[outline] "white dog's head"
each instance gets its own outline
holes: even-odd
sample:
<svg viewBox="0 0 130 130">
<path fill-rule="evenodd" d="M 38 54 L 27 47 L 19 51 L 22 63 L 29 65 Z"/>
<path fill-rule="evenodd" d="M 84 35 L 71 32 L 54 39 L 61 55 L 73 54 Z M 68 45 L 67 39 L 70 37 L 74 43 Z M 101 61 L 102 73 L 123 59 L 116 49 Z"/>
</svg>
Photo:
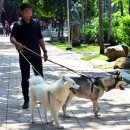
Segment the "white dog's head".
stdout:
<svg viewBox="0 0 130 130">
<path fill-rule="evenodd" d="M 34 76 L 30 78 L 29 77 L 29 81 L 30 85 L 34 85 L 33 86 L 44 83 L 45 82 L 43 78 L 44 77 L 38 76 Z"/>
<path fill-rule="evenodd" d="M 80 87 L 80 86 L 76 84 L 74 80 L 68 77 L 64 76 L 63 75 L 62 79 L 66 87 L 67 85 L 69 89 L 74 95 L 75 93 L 75 89 L 79 89 Z"/>
</svg>

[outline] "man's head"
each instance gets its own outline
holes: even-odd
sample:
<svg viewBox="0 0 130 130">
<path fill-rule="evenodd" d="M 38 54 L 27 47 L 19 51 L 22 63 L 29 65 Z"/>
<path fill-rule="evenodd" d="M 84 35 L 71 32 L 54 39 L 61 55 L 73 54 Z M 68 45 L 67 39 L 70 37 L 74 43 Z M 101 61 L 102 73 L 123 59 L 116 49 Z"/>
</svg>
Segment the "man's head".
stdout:
<svg viewBox="0 0 130 130">
<path fill-rule="evenodd" d="M 28 3 L 22 3 L 20 6 L 21 16 L 22 14 L 23 19 L 28 21 L 28 19 L 29 21 L 32 16 L 32 6 Z"/>
</svg>

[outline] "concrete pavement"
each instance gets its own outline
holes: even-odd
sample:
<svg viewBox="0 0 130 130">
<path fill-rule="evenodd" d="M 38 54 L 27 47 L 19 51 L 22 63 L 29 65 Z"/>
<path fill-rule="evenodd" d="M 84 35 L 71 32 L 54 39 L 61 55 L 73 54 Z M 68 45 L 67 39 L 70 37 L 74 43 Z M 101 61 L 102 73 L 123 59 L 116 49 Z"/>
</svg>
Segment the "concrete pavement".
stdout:
<svg viewBox="0 0 130 130">
<path fill-rule="evenodd" d="M 13 45 L 10 44 L 8 37 L 0 37 L 0 130 L 52 130 L 57 129 L 44 123 L 44 115 L 41 108 L 37 107 L 35 114 L 35 118 L 36 122 L 35 124 L 30 124 L 30 110 L 22 110 L 21 105 L 23 104 L 23 100 L 21 92 L 20 81 L 21 77 L 19 68 L 18 59 L 18 55 Z M 67 119 L 62 116 L 62 112 L 60 112 L 59 119 L 61 123 L 65 128 L 67 130 L 108 130 L 106 129 L 113 130 L 130 130 L 130 90 L 129 85 L 125 91 L 117 90 L 113 90 L 107 93 L 106 92 L 99 102 L 101 107 L 101 117 L 95 118 L 92 112 L 92 105 L 89 100 L 74 98 L 71 102 L 68 108 L 68 112 L 72 117 Z M 111 70 L 93 68 L 93 65 L 89 62 L 81 60 L 81 55 L 71 51 L 64 51 L 53 46 L 47 43 L 47 47 L 49 58 L 54 61 L 70 68 L 78 71 L 83 74 L 93 76 L 102 76 L 106 75 L 106 72 Z M 69 75 L 77 75 L 57 65 L 47 62 L 44 65 L 44 69 L 45 79 L 50 83 L 58 79 L 62 74 Z M 122 71 L 122 75 L 129 80 L 129 73 Z M 40 114 L 43 117 L 41 122 Z M 32 70 L 30 75 L 33 75 Z"/>
</svg>

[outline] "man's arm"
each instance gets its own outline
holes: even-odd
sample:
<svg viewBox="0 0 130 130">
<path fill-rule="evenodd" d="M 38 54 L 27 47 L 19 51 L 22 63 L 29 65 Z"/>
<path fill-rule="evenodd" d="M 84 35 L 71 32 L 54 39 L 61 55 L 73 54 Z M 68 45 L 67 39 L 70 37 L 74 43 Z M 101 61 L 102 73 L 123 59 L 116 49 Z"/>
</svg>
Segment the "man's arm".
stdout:
<svg viewBox="0 0 130 130">
<path fill-rule="evenodd" d="M 40 46 L 45 54 L 46 51 L 47 52 L 45 45 L 45 43 L 42 37 L 41 39 L 39 39 Z"/>
<path fill-rule="evenodd" d="M 45 43 L 42 37 L 40 40 L 39 38 L 39 43 L 41 48 L 42 48 L 44 55 L 44 61 L 47 61 L 48 59 L 47 51 L 45 45 Z"/>
<path fill-rule="evenodd" d="M 17 42 L 16 38 L 14 37 L 10 37 L 10 42 L 15 45 L 15 46 L 17 50 L 21 50 L 23 47 L 21 43 Z"/>
<path fill-rule="evenodd" d="M 17 35 L 19 34 L 18 31 L 18 27 L 17 23 L 15 23 L 12 29 L 10 38 L 10 42 L 15 45 L 15 46 L 18 51 L 21 50 L 22 50 L 22 44 L 17 41 L 16 38 L 17 40 Z"/>
<path fill-rule="evenodd" d="M 16 38 L 14 37 L 10 37 L 10 42 L 15 45 L 15 46 L 18 51 L 21 50 L 22 50 L 23 47 L 21 43 L 17 42 Z"/>
</svg>

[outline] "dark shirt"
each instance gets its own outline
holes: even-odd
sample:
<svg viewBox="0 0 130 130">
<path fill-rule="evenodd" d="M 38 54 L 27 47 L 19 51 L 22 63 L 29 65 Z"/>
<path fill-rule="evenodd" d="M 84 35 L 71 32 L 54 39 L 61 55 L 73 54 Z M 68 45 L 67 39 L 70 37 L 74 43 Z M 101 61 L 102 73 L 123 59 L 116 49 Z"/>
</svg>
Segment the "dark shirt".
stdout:
<svg viewBox="0 0 130 130">
<path fill-rule="evenodd" d="M 39 23 L 35 22 L 32 18 L 30 22 L 31 23 L 27 23 L 22 19 L 20 20 L 14 24 L 14 26 L 11 33 L 11 37 L 15 37 L 18 42 L 24 45 L 29 48 L 38 53 L 40 53 L 39 39 L 43 38 L 43 37 L 41 33 L 41 29 Z"/>
</svg>

